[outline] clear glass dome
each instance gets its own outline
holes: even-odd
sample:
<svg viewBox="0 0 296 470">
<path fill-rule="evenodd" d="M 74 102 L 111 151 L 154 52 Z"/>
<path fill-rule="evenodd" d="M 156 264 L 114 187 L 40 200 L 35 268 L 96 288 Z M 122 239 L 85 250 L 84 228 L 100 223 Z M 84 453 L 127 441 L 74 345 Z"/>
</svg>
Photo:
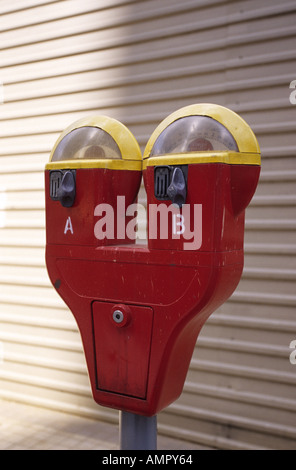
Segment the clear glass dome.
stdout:
<svg viewBox="0 0 296 470">
<path fill-rule="evenodd" d="M 231 151 L 238 152 L 238 147 L 234 138 L 228 130 L 219 122 L 207 116 L 186 116 L 175 121 L 166 128 L 159 136 L 155 142 L 150 155 L 151 157 L 156 156 L 170 154 L 184 154 L 190 152 Z"/>
<path fill-rule="evenodd" d="M 73 130 L 60 141 L 55 150 L 51 161 L 77 160 L 84 159 L 121 159 L 122 157 L 120 150 L 114 139 L 105 131 L 97 127 L 85 126 Z"/>
</svg>

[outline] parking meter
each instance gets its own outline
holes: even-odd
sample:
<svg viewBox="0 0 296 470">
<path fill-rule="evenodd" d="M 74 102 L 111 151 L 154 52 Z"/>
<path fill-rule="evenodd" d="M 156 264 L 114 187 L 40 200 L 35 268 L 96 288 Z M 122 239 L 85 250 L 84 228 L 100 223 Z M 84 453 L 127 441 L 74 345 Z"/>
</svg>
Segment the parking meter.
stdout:
<svg viewBox="0 0 296 470">
<path fill-rule="evenodd" d="M 257 185 L 260 171 L 260 150 L 256 139 L 252 131 L 245 121 L 232 111 L 221 106 L 206 104 L 200 104 L 182 108 L 168 117 L 160 124 L 152 135 L 146 147 L 143 159 L 144 175 L 148 201 L 149 228 L 148 232 L 149 246 L 157 249 L 198 250 L 205 252 L 221 252 L 243 249 L 244 229 L 244 212 L 253 195 Z M 162 227 L 158 219 L 161 214 L 165 214 L 168 206 L 171 210 L 171 219 L 167 227 Z"/>
<path fill-rule="evenodd" d="M 81 334 L 92 387 L 95 395 L 98 384 L 95 353 L 101 344 L 99 321 L 108 323 L 100 309 L 97 316 L 98 300 L 102 301 L 102 311 L 110 295 L 110 289 L 116 293 L 118 276 L 121 281 L 117 294 L 111 294 L 111 299 L 123 301 L 126 288 L 123 284 L 125 279 L 116 262 L 116 245 L 134 247 L 135 241 L 135 233 L 126 229 L 132 218 L 127 209 L 135 205 L 142 176 L 142 155 L 138 144 L 131 132 L 120 122 L 105 116 L 96 116 L 79 120 L 62 132 L 54 146 L 45 169 L 46 227 L 46 263 L 49 276 L 54 287 L 73 313 Z M 111 313 L 112 325 L 124 326 L 118 317 L 118 308 Z M 108 252 L 99 248 L 115 246 L 115 249 Z M 98 330 L 98 337 L 94 343 L 94 329 Z M 104 338 L 107 334 L 103 325 L 102 334 Z M 101 377 L 104 383 L 104 370 Z M 106 370 L 110 366 L 107 361 Z M 102 364 L 106 363 L 103 356 Z M 114 277 L 113 265 L 116 272 Z"/>
<path fill-rule="evenodd" d="M 154 131 L 148 142 L 143 155 L 143 172 L 147 198 L 148 227 L 147 236 L 150 253 L 156 252 L 166 266 L 156 270 L 153 281 L 158 286 L 164 278 L 163 289 L 168 293 L 158 300 L 158 306 L 154 308 L 154 335 L 158 337 L 158 345 L 162 344 L 162 362 L 156 384 L 162 389 L 158 397 L 159 403 L 168 402 L 177 397 L 181 392 L 198 335 L 208 316 L 228 299 L 235 289 L 241 277 L 244 255 L 243 249 L 245 210 L 255 192 L 260 172 L 260 150 L 256 137 L 245 121 L 235 113 L 221 106 L 209 104 L 199 104 L 185 107 L 168 116 Z M 154 351 L 151 347 L 151 364 L 154 357 Z"/>
<path fill-rule="evenodd" d="M 209 315 L 231 296 L 240 279 L 243 267 L 244 212 L 256 188 L 260 170 L 260 151 L 256 138 L 247 124 L 237 114 L 220 106 L 203 104 L 186 107 L 172 114 L 158 126 L 147 143 L 142 162 L 139 148 L 134 138 L 124 126 L 107 118 L 91 123 L 82 121 L 64 132 L 53 149 L 50 162 L 46 167 L 46 225 L 47 239 L 46 254 L 47 268 L 53 285 L 72 311 L 81 333 L 94 400 L 101 405 L 146 416 L 153 416 L 180 396 L 198 335 Z M 136 244 L 129 231 L 132 212 L 142 174 L 141 163 L 147 195 L 147 245 Z M 103 208 L 107 213 L 110 206 L 117 221 L 124 219 L 118 231 L 102 231 L 107 237 L 100 237 L 98 228 L 108 224 L 108 217 L 101 224 Z M 123 212 L 119 217 L 118 201 L 124 196 Z M 109 141 L 108 145 L 100 141 L 104 138 Z M 83 133 L 81 140 L 76 132 Z"/>
<path fill-rule="evenodd" d="M 128 217 L 117 216 L 118 200 L 123 207 L 121 212 L 125 213 L 127 207 L 135 202 L 141 180 L 141 154 L 138 144 L 128 129 L 116 120 L 102 116 L 82 119 L 76 122 L 65 130 L 58 139 L 51 153 L 49 162 L 46 166 L 46 198 L 47 244 L 66 244 L 83 246 L 131 243 L 131 239 L 127 237 L 125 228 L 129 221 Z M 102 225 L 106 225 L 105 230 L 100 230 L 100 236 L 95 236 L 100 226 L 100 219 Z"/>
</svg>

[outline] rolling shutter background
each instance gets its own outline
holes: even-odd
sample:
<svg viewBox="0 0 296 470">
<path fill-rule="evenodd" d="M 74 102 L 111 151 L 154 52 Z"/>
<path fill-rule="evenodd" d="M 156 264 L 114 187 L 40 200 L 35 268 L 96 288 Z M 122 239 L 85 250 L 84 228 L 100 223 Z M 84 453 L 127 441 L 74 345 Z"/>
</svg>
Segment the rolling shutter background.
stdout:
<svg viewBox="0 0 296 470">
<path fill-rule="evenodd" d="M 259 187 L 247 212 L 245 246 L 245 267 L 242 280 L 230 300 L 210 317 L 199 338 L 182 396 L 158 417 L 159 432 L 223 449 L 296 448 L 296 366 L 290 363 L 290 342 L 296 338 L 295 243 L 296 167 L 295 107 L 289 102 L 289 83 L 295 78 L 296 1 L 147 0 L 143 1 L 111 0 L 69 0 L 64 1 L 18 0 L 11 2 L 0 0 L 0 80 L 2 84 L 0 115 L 0 397 L 116 422 L 119 413 L 97 406 L 92 400 L 79 333 L 71 314 L 50 285 L 44 264 L 44 193 L 43 170 L 51 149 L 60 132 L 77 118 L 98 113 L 111 116 L 123 122 L 130 128 L 143 148 L 155 127 L 166 115 L 187 104 L 209 102 L 224 105 L 239 113 L 256 132 L 262 151 L 262 170 Z M 142 235 L 145 229 L 143 219 L 139 228 Z M 145 194 L 142 188 L 140 202 L 145 202 Z"/>
</svg>

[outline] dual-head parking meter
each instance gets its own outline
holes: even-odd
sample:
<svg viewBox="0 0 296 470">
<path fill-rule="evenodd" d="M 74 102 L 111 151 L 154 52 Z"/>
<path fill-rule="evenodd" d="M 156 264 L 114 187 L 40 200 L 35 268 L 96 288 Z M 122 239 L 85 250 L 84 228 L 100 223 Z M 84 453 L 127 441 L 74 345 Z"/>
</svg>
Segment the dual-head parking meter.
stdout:
<svg viewBox="0 0 296 470">
<path fill-rule="evenodd" d="M 198 334 L 210 314 L 229 298 L 239 282 L 243 267 L 243 247 L 245 210 L 255 192 L 260 172 L 260 149 L 252 130 L 237 114 L 223 107 L 209 104 L 187 106 L 167 117 L 156 129 L 147 143 L 143 158 L 136 140 L 126 127 L 114 119 L 99 117 L 80 120 L 62 133 L 52 151 L 45 173 L 46 203 L 46 259 L 48 272 L 52 283 L 75 317 L 82 338 L 94 400 L 101 405 L 145 416 L 153 416 L 178 398 L 182 390 Z M 147 245 L 136 244 L 136 203 L 142 175 L 147 195 Z"/>
</svg>

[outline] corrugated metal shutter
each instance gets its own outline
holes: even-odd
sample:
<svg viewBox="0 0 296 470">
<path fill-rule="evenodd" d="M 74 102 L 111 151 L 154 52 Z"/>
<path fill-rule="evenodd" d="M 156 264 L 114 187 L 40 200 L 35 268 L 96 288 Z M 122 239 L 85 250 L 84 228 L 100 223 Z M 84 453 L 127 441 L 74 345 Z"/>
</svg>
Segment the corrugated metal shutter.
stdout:
<svg viewBox="0 0 296 470">
<path fill-rule="evenodd" d="M 295 411 L 296 366 L 289 363 L 290 342 L 296 338 L 295 297 L 295 205 L 296 201 L 295 110 L 289 100 L 289 83 L 295 79 L 295 39 L 296 6 L 294 1 L 254 1 L 152 0 L 142 1 L 112 0 L 107 3 L 97 0 L 40 1 L 17 0 L 10 4 L 0 0 L 0 80 L 3 84 L 4 103 L 0 105 L 0 345 L 4 356 L 0 368 L 0 397 L 117 421 L 117 413 L 97 406 L 92 402 L 79 334 L 71 315 L 50 286 L 44 265 L 44 210 L 43 169 L 52 146 L 61 130 L 77 118 L 97 113 L 109 114 L 127 124 L 143 147 L 159 121 L 179 107 L 196 102 L 212 102 L 228 106 L 243 116 L 258 135 L 263 157 L 261 181 L 254 199 L 247 213 L 244 275 L 233 297 L 209 319 L 200 336 L 181 399 L 159 415 L 159 431 L 219 448 L 296 448 Z M 142 189 L 141 202 L 146 198 Z"/>
</svg>

